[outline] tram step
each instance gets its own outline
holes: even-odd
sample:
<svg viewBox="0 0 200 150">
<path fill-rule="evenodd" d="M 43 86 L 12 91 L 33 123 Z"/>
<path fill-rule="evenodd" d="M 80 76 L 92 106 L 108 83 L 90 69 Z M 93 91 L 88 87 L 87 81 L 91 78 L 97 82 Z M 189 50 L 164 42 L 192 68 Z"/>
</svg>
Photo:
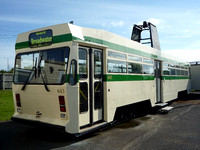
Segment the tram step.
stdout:
<svg viewBox="0 0 200 150">
<path fill-rule="evenodd" d="M 160 109 L 160 113 L 167 113 L 173 110 L 173 107 L 167 106 L 165 107 L 164 107 Z"/>
<path fill-rule="evenodd" d="M 103 128 L 104 128 L 104 127 L 109 125 L 107 122 L 103 122 L 89 127 L 84 128 L 79 131 L 81 132 L 75 135 L 77 137 L 78 137 L 86 134 L 97 130 Z"/>
<path fill-rule="evenodd" d="M 159 107 L 161 107 L 162 108 L 168 105 L 168 103 L 158 103 L 154 106 Z"/>
</svg>

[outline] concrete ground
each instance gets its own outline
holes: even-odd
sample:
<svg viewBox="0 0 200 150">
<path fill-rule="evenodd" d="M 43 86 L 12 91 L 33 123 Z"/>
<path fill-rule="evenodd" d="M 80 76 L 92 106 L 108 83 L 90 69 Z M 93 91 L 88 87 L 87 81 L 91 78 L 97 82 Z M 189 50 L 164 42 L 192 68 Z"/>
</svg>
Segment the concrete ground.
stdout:
<svg viewBox="0 0 200 150">
<path fill-rule="evenodd" d="M 192 94 L 185 99 L 174 102 L 170 106 L 175 107 L 172 111 L 167 114 L 150 114 L 143 117 L 136 118 L 131 120 L 127 122 L 99 132 L 79 138 L 72 138 L 71 136 L 58 132 L 45 129 L 26 126 L 17 124 L 12 122 L 0 122 L 0 150 L 9 149 L 39 149 L 72 150 L 81 150 L 85 149 L 94 150 L 92 149 L 99 150 L 147 150 L 151 149 L 162 150 L 168 149 L 172 150 L 179 149 L 189 149 L 195 150 L 200 149 L 200 94 Z"/>
<path fill-rule="evenodd" d="M 159 114 L 149 115 L 142 117 L 133 119 L 128 122 L 118 125 L 106 131 L 100 132 L 96 136 L 78 142 L 59 149 L 68 150 L 80 150 L 84 149 L 107 150 L 105 149 L 114 150 L 147 150 L 151 149 L 162 150 L 160 149 L 175 150 L 180 149 L 195 150 L 200 149 L 200 99 L 199 95 L 193 95 L 189 97 L 188 96 L 189 100 L 180 100 L 175 102 L 170 106 L 174 107 L 173 111 L 167 114 L 163 115 Z"/>
</svg>

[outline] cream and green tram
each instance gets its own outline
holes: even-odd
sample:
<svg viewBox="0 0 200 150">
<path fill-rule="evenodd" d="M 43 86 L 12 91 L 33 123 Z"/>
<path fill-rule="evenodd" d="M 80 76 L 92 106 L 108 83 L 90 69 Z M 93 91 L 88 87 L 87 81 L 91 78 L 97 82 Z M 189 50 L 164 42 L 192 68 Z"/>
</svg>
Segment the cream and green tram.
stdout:
<svg viewBox="0 0 200 150">
<path fill-rule="evenodd" d="M 188 63 L 178 61 L 160 51 L 114 34 L 103 30 L 84 28 L 68 23 L 43 28 L 23 33 L 18 35 L 15 47 L 16 51 L 16 55 L 13 82 L 13 92 L 15 107 L 15 112 L 12 118 L 13 121 L 33 124 L 43 124 L 58 127 L 71 134 L 81 134 L 103 126 L 113 122 L 116 118 L 121 117 L 127 113 L 133 113 L 137 110 L 148 106 L 153 107 L 177 98 L 179 92 L 185 91 L 189 92 L 190 88 L 190 81 L 188 71 Z"/>
</svg>

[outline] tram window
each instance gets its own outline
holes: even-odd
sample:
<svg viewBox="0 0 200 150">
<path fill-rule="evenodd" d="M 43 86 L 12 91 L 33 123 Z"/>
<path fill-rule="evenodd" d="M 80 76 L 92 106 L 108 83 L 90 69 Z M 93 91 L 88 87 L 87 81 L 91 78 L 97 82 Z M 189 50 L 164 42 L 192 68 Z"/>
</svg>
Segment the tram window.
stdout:
<svg viewBox="0 0 200 150">
<path fill-rule="evenodd" d="M 102 74 L 102 52 L 98 51 L 94 51 L 94 77 L 97 78 L 101 78 Z"/>
<path fill-rule="evenodd" d="M 183 75 L 185 75 L 185 70 L 181 70 L 181 75 L 185 76 Z"/>
<path fill-rule="evenodd" d="M 177 74 L 175 75 L 181 75 L 181 70 L 178 70 L 177 68 Z"/>
<path fill-rule="evenodd" d="M 72 60 L 71 63 L 70 69 L 69 80 L 69 84 L 71 85 L 75 85 L 77 82 L 77 64 L 76 60 Z"/>
<path fill-rule="evenodd" d="M 181 66 L 181 69 L 187 69 L 185 67 Z"/>
<path fill-rule="evenodd" d="M 132 61 L 137 61 L 141 62 L 142 60 L 142 58 L 140 57 L 130 55 L 129 54 L 128 59 Z"/>
<path fill-rule="evenodd" d="M 188 71 L 185 71 L 185 76 L 188 76 Z"/>
<path fill-rule="evenodd" d="M 82 83 L 81 81 L 80 83 L 80 90 L 79 88 L 80 92 L 80 94 L 79 92 L 80 96 L 79 100 L 80 106 L 80 113 L 87 112 L 88 110 L 88 86 L 87 82 Z"/>
<path fill-rule="evenodd" d="M 143 73 L 146 74 L 154 74 L 154 71 L 153 66 L 148 65 L 144 64 L 143 65 Z"/>
<path fill-rule="evenodd" d="M 44 82 L 47 84 L 63 84 L 66 80 L 66 71 L 68 62 L 69 52 L 69 47 L 60 47 L 62 48 L 57 48 L 40 51 L 36 52 L 24 53 L 18 54 L 16 57 L 16 64 L 15 69 L 14 82 L 18 84 L 22 84 L 26 82 L 27 80 L 27 84 L 43 84 Z M 44 78 L 41 77 L 43 76 Z"/>
<path fill-rule="evenodd" d="M 39 54 L 37 51 L 36 53 L 20 54 L 19 53 L 16 57 L 16 64 L 15 69 L 14 82 L 17 83 L 25 83 L 29 77 L 30 79 L 30 74 L 34 74 L 33 68 L 35 67 L 35 64 L 38 64 L 38 60 Z"/>
<path fill-rule="evenodd" d="M 176 75 L 176 70 L 174 69 L 170 69 L 170 74 L 172 75 Z"/>
<path fill-rule="evenodd" d="M 170 75 L 170 69 L 168 68 L 163 68 L 163 75 Z"/>
<path fill-rule="evenodd" d="M 86 49 L 80 48 L 79 49 L 79 77 L 80 79 L 85 78 L 87 78 L 87 53 Z"/>
<path fill-rule="evenodd" d="M 69 48 L 57 48 L 59 49 L 54 49 L 46 51 L 41 51 L 40 54 L 39 59 L 40 63 L 40 67 L 41 67 L 44 74 L 46 74 L 47 77 L 46 82 L 51 83 L 51 84 L 55 83 L 59 84 L 60 83 L 64 83 L 66 74 L 67 60 L 68 62 L 69 52 Z M 38 81 L 42 82 L 41 77 Z"/>
<path fill-rule="evenodd" d="M 126 73 L 127 71 L 127 70 L 126 67 L 127 69 L 126 65 L 127 67 L 126 62 L 114 60 L 108 60 L 108 64 L 107 68 L 109 73 Z"/>
<path fill-rule="evenodd" d="M 146 63 L 153 64 L 153 60 L 151 59 L 143 58 L 143 62 Z"/>
<path fill-rule="evenodd" d="M 119 53 L 110 51 L 108 51 L 108 56 L 110 57 L 122 59 L 126 59 L 126 54 Z"/>
<path fill-rule="evenodd" d="M 128 63 L 128 72 L 131 73 L 142 74 L 142 65 L 137 63 Z"/>
<path fill-rule="evenodd" d="M 94 85 L 94 109 L 96 110 L 97 109 L 101 109 L 102 107 L 102 101 L 103 97 L 102 92 L 102 86 L 101 82 L 95 82 Z"/>
<path fill-rule="evenodd" d="M 170 64 L 164 63 L 163 64 L 163 68 L 167 68 L 169 65 Z"/>
<path fill-rule="evenodd" d="M 20 63 L 22 69 L 30 69 L 28 70 L 32 69 L 32 68 L 35 64 L 35 60 L 37 60 L 39 56 L 39 53 L 33 53 L 29 54 L 25 54 L 21 56 L 21 62 L 23 63 Z"/>
<path fill-rule="evenodd" d="M 170 75 L 170 69 L 168 68 L 169 64 L 165 63 L 163 63 L 163 75 Z"/>
<path fill-rule="evenodd" d="M 175 67 L 175 65 L 171 64 L 170 63 L 169 67 Z"/>
</svg>

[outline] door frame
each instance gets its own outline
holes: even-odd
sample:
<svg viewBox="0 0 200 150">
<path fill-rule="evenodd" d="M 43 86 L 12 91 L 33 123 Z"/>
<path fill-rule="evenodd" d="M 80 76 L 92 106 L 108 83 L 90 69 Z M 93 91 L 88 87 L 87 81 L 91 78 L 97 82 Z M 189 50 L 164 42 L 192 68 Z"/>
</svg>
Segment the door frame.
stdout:
<svg viewBox="0 0 200 150">
<path fill-rule="evenodd" d="M 155 84 L 156 90 L 155 88 L 156 92 L 156 103 L 162 103 L 162 81 L 161 77 L 163 76 L 161 76 L 162 70 L 162 62 L 159 60 L 154 60 L 155 74 Z"/>
<path fill-rule="evenodd" d="M 87 79 L 81 80 L 80 78 L 79 81 L 79 85 L 80 87 L 81 83 L 87 83 L 88 90 L 88 110 L 84 112 L 83 113 L 79 111 L 79 124 L 81 128 L 82 128 L 94 125 L 94 124 L 102 122 L 104 119 L 104 115 L 103 90 L 103 49 L 91 47 L 84 46 L 80 45 L 78 49 L 78 57 L 79 55 L 79 49 L 81 48 L 86 49 L 87 53 L 87 59 L 86 63 L 87 69 Z M 94 70 L 95 72 L 94 66 L 95 68 L 94 59 L 94 52 L 97 51 L 101 52 L 101 70 L 100 77 L 102 78 L 96 79 L 94 75 L 95 75 Z M 95 105 L 94 107 L 95 101 L 95 84 L 96 82 L 100 82 L 100 88 L 101 100 L 100 98 L 101 108 L 99 109 L 95 109 Z M 79 108 L 80 106 L 80 97 L 82 96 L 79 96 Z M 81 90 L 79 87 L 79 95 L 80 95 Z M 85 118 L 86 121 L 81 121 Z M 96 115 L 97 113 L 98 115 L 98 116 Z M 79 56 L 78 59 L 79 61 Z M 96 88 L 98 88 L 97 86 Z"/>
</svg>

